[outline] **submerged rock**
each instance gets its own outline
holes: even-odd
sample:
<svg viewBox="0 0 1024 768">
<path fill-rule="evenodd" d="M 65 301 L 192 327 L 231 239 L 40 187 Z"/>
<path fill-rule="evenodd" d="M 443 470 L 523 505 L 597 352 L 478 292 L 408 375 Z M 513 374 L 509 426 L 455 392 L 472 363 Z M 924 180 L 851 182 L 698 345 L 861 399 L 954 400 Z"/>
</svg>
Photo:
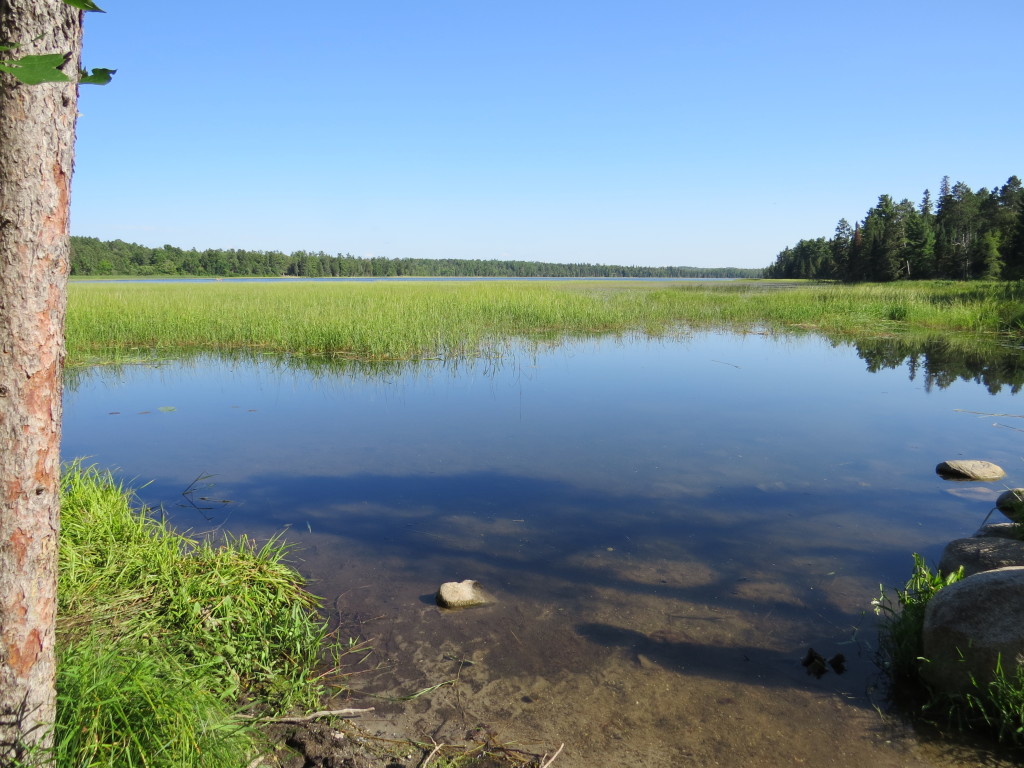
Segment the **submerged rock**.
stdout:
<svg viewBox="0 0 1024 768">
<path fill-rule="evenodd" d="M 937 464 L 936 473 L 946 479 L 961 480 L 991 481 L 999 479 L 1005 476 L 1005 471 L 997 465 L 990 462 L 978 460 L 951 460 Z"/>
<path fill-rule="evenodd" d="M 442 584 L 436 596 L 436 601 L 439 606 L 451 609 L 458 609 L 484 605 L 492 601 L 483 591 L 478 582 L 471 580 L 465 580 L 461 582 L 449 582 Z"/>
<path fill-rule="evenodd" d="M 1010 677 L 1014 676 L 1024 660 L 1024 634 L 1020 631 L 1024 623 L 1024 567 L 1010 567 L 976 574 L 943 588 L 932 597 L 927 606 L 922 637 L 923 655 L 929 661 L 922 666 L 922 675 L 928 683 L 940 691 L 956 694 L 974 693 L 993 680 L 997 664 L 1001 664 L 1003 672 Z"/>
<path fill-rule="evenodd" d="M 996 506 L 1006 517 L 1015 522 L 1024 522 L 1024 489 L 1020 488 L 1015 488 L 1004 492 L 996 499 Z"/>
<path fill-rule="evenodd" d="M 983 526 L 976 531 L 974 537 L 996 537 L 1012 539 L 1018 540 L 1018 531 L 1020 530 L 1016 524 L 1012 523 L 990 523 Z"/>
</svg>

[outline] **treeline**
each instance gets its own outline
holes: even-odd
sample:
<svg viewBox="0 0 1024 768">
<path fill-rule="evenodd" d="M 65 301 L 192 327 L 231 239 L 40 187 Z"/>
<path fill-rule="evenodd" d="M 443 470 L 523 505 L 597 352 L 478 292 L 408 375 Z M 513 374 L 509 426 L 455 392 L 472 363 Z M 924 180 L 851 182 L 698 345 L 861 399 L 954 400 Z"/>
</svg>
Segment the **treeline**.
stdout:
<svg viewBox="0 0 1024 768">
<path fill-rule="evenodd" d="M 881 195 L 864 219 L 851 227 L 846 219 L 840 219 L 833 237 L 799 241 L 795 246 L 784 249 L 765 271 L 765 277 L 841 280 L 847 282 L 883 282 L 904 279 L 1021 279 L 1024 275 L 1024 190 L 1018 176 L 1011 176 L 1003 186 L 975 191 L 961 181 L 951 186 L 947 175 L 942 180 L 936 201 L 926 189 L 918 206 L 905 199 L 896 204 L 889 195 Z"/>
<path fill-rule="evenodd" d="M 214 249 L 186 250 L 169 245 L 153 248 L 120 240 L 102 241 L 96 238 L 72 236 L 71 274 L 81 276 L 125 275 L 131 276 L 302 277 L 628 277 L 711 278 L 761 277 L 761 269 L 678 267 L 642 267 L 578 263 L 562 264 L 531 261 L 400 258 L 361 258 L 349 254 L 332 256 L 325 253 L 229 250 Z"/>
</svg>

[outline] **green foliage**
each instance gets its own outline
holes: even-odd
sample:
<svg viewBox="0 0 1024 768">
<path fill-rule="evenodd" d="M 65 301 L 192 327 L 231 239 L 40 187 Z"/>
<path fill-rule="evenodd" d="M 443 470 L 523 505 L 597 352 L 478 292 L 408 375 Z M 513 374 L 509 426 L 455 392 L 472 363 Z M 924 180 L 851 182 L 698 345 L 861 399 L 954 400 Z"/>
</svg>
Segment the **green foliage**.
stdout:
<svg viewBox="0 0 1024 768">
<path fill-rule="evenodd" d="M 963 578 L 963 569 L 944 576 L 931 570 L 920 555 L 915 553 L 913 572 L 904 589 L 895 591 L 895 603 L 889 596 L 884 587 L 880 587 L 880 597 L 872 601 L 875 612 L 881 618 L 879 634 L 881 666 L 890 678 L 894 687 L 917 692 L 923 684 L 919 674 L 922 657 L 922 632 L 926 607 L 931 598 L 941 589 Z"/>
<path fill-rule="evenodd" d="M 964 729 L 987 732 L 1001 742 L 1024 746 L 1024 670 L 1019 668 L 1011 675 L 1004 670 L 1000 658 L 992 682 L 983 686 L 976 682 L 977 692 L 966 695 L 962 699 L 945 702 L 946 709 L 950 717 Z"/>
<path fill-rule="evenodd" d="M 257 734 L 251 723 L 237 718 L 231 707 L 214 693 L 204 679 L 204 670 L 186 667 L 176 656 L 126 638 L 112 641 L 108 638 L 92 635 L 62 647 L 59 654 L 57 688 L 58 721 L 55 726 L 55 761 L 58 766 L 138 766 L 176 768 L 241 768 Z"/>
<path fill-rule="evenodd" d="M 176 275 L 231 277 L 378 277 L 637 277 L 696 278 L 761 277 L 761 269 L 677 267 L 647 267 L 589 264 L 583 263 L 559 264 L 529 261 L 453 259 L 383 258 L 360 258 L 349 254 L 332 256 L 321 252 L 296 251 L 288 255 L 275 251 L 251 251 L 231 249 L 184 250 L 170 245 L 153 248 L 120 240 L 102 241 L 96 238 L 72 236 L 72 275 L 83 276 L 114 274 L 131 276 Z M 101 266 L 104 262 L 111 266 L 107 270 Z"/>
<path fill-rule="evenodd" d="M 104 68 L 97 68 L 90 72 L 81 69 L 78 83 L 82 84 L 105 85 L 109 83 L 117 70 Z"/>
<path fill-rule="evenodd" d="M 948 177 L 943 179 L 937 207 L 934 211 L 930 193 L 926 190 L 919 208 L 906 199 L 897 203 L 888 195 L 882 195 L 851 234 L 848 223 L 843 218 L 827 249 L 821 247 L 825 239 L 799 241 L 796 247 L 784 249 L 766 270 L 766 276 L 778 278 L 837 279 L 847 282 L 884 282 L 909 279 L 1020 279 L 1024 273 L 1024 190 L 1018 176 L 1011 176 L 1001 188 L 974 191 L 962 181 L 950 186 Z"/>
<path fill-rule="evenodd" d="M 106 13 L 102 9 L 97 6 L 92 0 L 63 0 L 64 3 L 78 9 L 91 12 L 97 12 Z"/>
<path fill-rule="evenodd" d="M 25 55 L 15 58 L 0 59 L 0 72 L 6 72 L 23 84 L 34 85 L 51 82 L 68 82 L 73 79 L 60 70 L 70 59 L 70 53 L 61 53 Z M 92 71 L 80 70 L 77 80 L 80 84 L 104 85 L 109 83 L 117 70 L 98 68 Z M 105 12 L 91 0 L 62 0 L 66 4 L 82 11 Z M 17 43 L 0 44 L 0 53 L 16 50 L 22 46 Z"/>
<path fill-rule="evenodd" d="M 325 686 L 320 671 L 326 649 L 336 648 L 317 609 L 317 599 L 303 589 L 303 579 L 283 561 L 288 547 L 275 540 L 258 547 L 246 538 L 201 541 L 173 532 L 164 522 L 132 507 L 133 496 L 104 472 L 75 463 L 62 477 L 62 524 L 59 549 L 58 716 L 55 735 L 60 765 L 239 766 L 252 739 L 251 721 L 238 717 L 240 706 L 258 715 L 317 705 Z"/>
<path fill-rule="evenodd" d="M 0 72 L 7 72 L 24 84 L 33 85 L 49 82 L 66 82 L 71 79 L 59 69 L 68 61 L 68 54 L 46 54 L 42 55 L 27 55 L 12 59 L 0 59 Z M 0 46 L 0 51 L 13 50 L 20 46 Z"/>
</svg>

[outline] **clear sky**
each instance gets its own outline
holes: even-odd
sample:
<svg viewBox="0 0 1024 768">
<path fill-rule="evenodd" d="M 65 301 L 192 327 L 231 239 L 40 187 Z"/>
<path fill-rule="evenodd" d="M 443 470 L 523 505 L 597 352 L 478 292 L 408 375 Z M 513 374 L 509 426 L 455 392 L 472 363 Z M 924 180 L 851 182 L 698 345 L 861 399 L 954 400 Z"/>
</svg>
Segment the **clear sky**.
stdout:
<svg viewBox="0 0 1024 768">
<path fill-rule="evenodd" d="M 943 175 L 977 188 L 1002 185 L 1012 173 L 1024 177 L 1024 100 L 1020 96 L 1024 4 L 1019 0 L 817 0 L 806 2 L 607 0 L 305 0 L 296 3 L 232 0 L 168 3 L 151 0 L 97 0 L 107 14 L 87 14 L 84 64 L 119 70 L 110 86 L 82 86 L 72 213 L 72 233 L 160 246 L 350 253 L 359 256 L 504 259 L 622 264 L 763 267 L 798 239 L 832 235 L 838 219 L 861 220 L 882 193 L 919 202 L 926 187 L 935 193 Z"/>
</svg>

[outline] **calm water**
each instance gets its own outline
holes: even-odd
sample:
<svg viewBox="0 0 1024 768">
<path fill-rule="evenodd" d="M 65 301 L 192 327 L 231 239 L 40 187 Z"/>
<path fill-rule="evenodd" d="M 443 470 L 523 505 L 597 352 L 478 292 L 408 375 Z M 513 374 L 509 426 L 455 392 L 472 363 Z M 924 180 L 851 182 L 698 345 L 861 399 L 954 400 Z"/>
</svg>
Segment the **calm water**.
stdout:
<svg viewBox="0 0 1024 768">
<path fill-rule="evenodd" d="M 809 336 L 702 334 L 669 340 L 606 339 L 519 351 L 508 359 L 449 365 L 437 361 L 383 372 L 290 367 L 279 361 L 190 361 L 89 371 L 67 387 L 63 455 L 80 456 L 148 484 L 138 494 L 182 526 L 202 531 L 216 526 L 264 537 L 282 529 L 302 548 L 300 568 L 311 576 L 345 629 L 372 638 L 382 665 L 364 681 L 366 692 L 407 692 L 456 677 L 459 683 L 405 705 L 378 704 L 379 729 L 414 727 L 453 740 L 483 723 L 498 739 L 567 746 L 559 765 L 790 764 L 794 755 L 810 764 L 961 765 L 966 758 L 932 751 L 913 734 L 897 733 L 875 713 L 872 600 L 880 583 L 903 584 L 915 551 L 935 562 L 946 542 L 976 530 L 1004 484 L 951 484 L 933 474 L 939 460 L 982 457 L 1007 469 L 1006 486 L 1024 485 L 1024 421 L 1007 415 L 1024 411 L 1012 389 L 1024 374 L 1019 350 L 964 363 L 939 342 L 920 350 L 878 340 L 862 350 Z M 495 606 L 457 614 L 439 612 L 429 598 L 442 581 L 476 578 L 498 599 Z M 848 673 L 810 679 L 798 663 L 807 647 L 848 656 Z"/>
</svg>

